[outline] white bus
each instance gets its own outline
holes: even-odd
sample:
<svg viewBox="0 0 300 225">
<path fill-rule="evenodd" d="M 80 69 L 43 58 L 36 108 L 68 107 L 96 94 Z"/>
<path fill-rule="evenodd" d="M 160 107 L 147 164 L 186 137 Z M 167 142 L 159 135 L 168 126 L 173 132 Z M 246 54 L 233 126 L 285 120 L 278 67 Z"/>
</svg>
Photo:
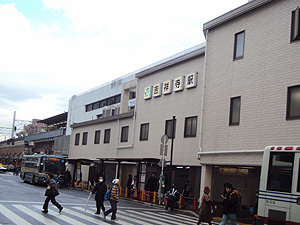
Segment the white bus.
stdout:
<svg viewBox="0 0 300 225">
<path fill-rule="evenodd" d="M 263 157 L 260 182 L 257 221 L 257 225 L 269 224 L 270 225 L 300 225 L 300 169 L 299 165 L 300 161 L 300 145 L 298 146 L 269 146 L 265 148 Z"/>
</svg>

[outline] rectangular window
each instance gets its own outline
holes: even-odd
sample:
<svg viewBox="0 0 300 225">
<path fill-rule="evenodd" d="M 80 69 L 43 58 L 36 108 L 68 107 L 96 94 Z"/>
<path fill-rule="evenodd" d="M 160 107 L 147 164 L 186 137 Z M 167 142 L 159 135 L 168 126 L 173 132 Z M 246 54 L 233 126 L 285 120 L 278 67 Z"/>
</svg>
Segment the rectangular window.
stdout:
<svg viewBox="0 0 300 225">
<path fill-rule="evenodd" d="M 99 109 L 100 105 L 100 102 L 95 102 L 97 103 L 93 103 L 93 110 L 98 109 Z"/>
<path fill-rule="evenodd" d="M 115 103 L 120 103 L 121 101 L 121 95 L 117 95 L 115 98 Z"/>
<path fill-rule="evenodd" d="M 165 126 L 165 135 L 169 136 L 167 137 L 171 139 L 172 137 L 172 131 L 173 119 L 171 120 L 167 120 Z M 176 127 L 176 118 L 174 121 L 174 136 L 173 136 L 175 139 Z"/>
<path fill-rule="evenodd" d="M 121 142 L 128 142 L 128 136 L 129 130 L 129 126 L 124 126 L 126 127 L 122 127 L 121 136 Z"/>
<path fill-rule="evenodd" d="M 129 94 L 129 100 L 137 98 L 136 97 L 136 92 L 134 92 L 130 91 Z"/>
<path fill-rule="evenodd" d="M 103 100 L 101 101 L 100 102 L 100 108 L 105 107 L 103 106 L 107 106 L 107 100 Z"/>
<path fill-rule="evenodd" d="M 112 98 L 108 98 L 107 102 L 108 100 L 108 106 L 115 104 L 115 97 L 110 97 Z"/>
<path fill-rule="evenodd" d="M 299 158 L 299 162 L 298 166 L 299 164 L 298 178 L 297 192 L 300 192 L 300 160 Z"/>
<path fill-rule="evenodd" d="M 146 124 L 141 124 L 140 137 L 140 141 L 143 141 L 148 140 L 149 128 L 149 123 L 144 123 Z"/>
<path fill-rule="evenodd" d="M 80 135 L 80 133 L 76 133 L 75 140 L 75 145 L 79 145 Z"/>
<path fill-rule="evenodd" d="M 83 134 L 82 145 L 87 145 L 88 132 L 84 132 Z"/>
<path fill-rule="evenodd" d="M 287 112 L 286 119 L 300 119 L 300 85 L 297 86 L 289 87 L 288 88 L 287 105 Z"/>
<path fill-rule="evenodd" d="M 110 137 L 111 129 L 105 129 L 104 139 L 104 143 L 110 143 Z"/>
<path fill-rule="evenodd" d="M 240 109 L 241 101 L 241 97 L 234 97 L 236 98 L 231 98 L 230 109 L 230 114 L 229 125 L 239 125 L 240 117 Z"/>
<path fill-rule="evenodd" d="M 189 117 L 185 118 L 185 122 L 184 137 L 196 137 L 197 127 L 197 116 L 193 116 L 195 117 Z"/>
<path fill-rule="evenodd" d="M 267 190 L 286 192 L 291 192 L 292 180 L 293 169 L 294 159 L 294 153 L 271 153 L 270 155 L 269 168 L 267 184 Z"/>
<path fill-rule="evenodd" d="M 244 54 L 244 45 L 245 35 L 245 31 L 242 31 L 242 32 L 235 34 L 234 52 L 234 59 L 239 59 L 243 58 Z"/>
<path fill-rule="evenodd" d="M 86 112 L 92 111 L 93 109 L 93 104 L 88 104 L 90 105 L 86 105 Z"/>
<path fill-rule="evenodd" d="M 100 142 L 100 130 L 99 130 L 95 131 L 94 145 L 95 144 L 99 144 Z"/>
<path fill-rule="evenodd" d="M 300 11 L 298 6 L 297 9 L 293 11 L 292 12 L 291 32 L 291 42 L 297 40 L 299 40 L 300 38 L 299 32 L 300 16 Z"/>
</svg>

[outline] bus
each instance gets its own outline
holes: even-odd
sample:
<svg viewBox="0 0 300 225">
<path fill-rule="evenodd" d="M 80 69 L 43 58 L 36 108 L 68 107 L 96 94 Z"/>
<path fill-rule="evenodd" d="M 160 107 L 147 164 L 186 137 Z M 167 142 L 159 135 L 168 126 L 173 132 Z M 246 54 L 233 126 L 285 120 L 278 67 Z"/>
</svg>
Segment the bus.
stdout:
<svg viewBox="0 0 300 225">
<path fill-rule="evenodd" d="M 265 148 L 263 157 L 260 182 L 259 191 L 258 209 L 256 221 L 257 225 L 269 224 L 270 225 L 276 224 L 277 225 L 300 225 L 300 169 L 299 165 L 300 161 L 300 145 L 298 146 L 269 146 Z"/>
<path fill-rule="evenodd" d="M 20 178 L 25 182 L 29 182 L 33 184 L 46 184 L 48 179 L 48 173 L 53 173 L 54 175 L 54 179 L 60 184 L 64 184 L 64 179 L 65 167 L 66 159 L 63 157 L 56 156 L 52 155 L 34 154 L 35 155 L 24 155 L 22 160 Z"/>
</svg>

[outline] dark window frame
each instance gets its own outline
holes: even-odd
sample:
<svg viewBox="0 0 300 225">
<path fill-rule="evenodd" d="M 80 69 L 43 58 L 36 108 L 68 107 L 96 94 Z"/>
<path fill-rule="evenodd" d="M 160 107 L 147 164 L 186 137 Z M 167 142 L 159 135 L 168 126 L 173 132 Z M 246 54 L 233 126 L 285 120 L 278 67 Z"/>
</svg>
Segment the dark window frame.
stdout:
<svg viewBox="0 0 300 225">
<path fill-rule="evenodd" d="M 140 141 L 147 141 L 149 137 L 149 123 L 143 123 L 142 125 L 141 123 L 140 130 Z"/>
<path fill-rule="evenodd" d="M 88 132 L 83 132 L 82 145 L 87 145 L 88 137 Z"/>
<path fill-rule="evenodd" d="M 298 85 L 294 86 L 288 87 L 287 94 L 287 105 L 286 116 L 286 120 L 291 120 L 300 119 L 300 101 L 299 104 L 299 110 L 298 115 L 293 116 L 289 115 L 291 114 L 291 108 L 292 106 L 297 107 L 298 102 L 294 103 L 290 102 L 292 101 L 292 91 L 295 91 L 295 89 L 299 89 L 298 91 L 300 92 L 300 85 Z M 296 95 L 298 93 L 297 91 Z M 295 104 L 296 106 L 293 105 Z"/>
<path fill-rule="evenodd" d="M 75 146 L 78 146 L 80 142 L 80 133 L 76 133 L 75 138 Z"/>
<path fill-rule="evenodd" d="M 230 111 L 229 122 L 229 126 L 238 126 L 240 123 L 241 106 L 241 96 L 239 96 L 231 98 L 230 103 Z M 237 99 L 239 99 L 238 117 L 238 121 L 233 121 L 234 113 L 234 101 Z"/>
<path fill-rule="evenodd" d="M 169 139 L 173 138 L 172 137 L 172 125 L 173 119 L 169 120 L 166 120 L 165 125 L 165 136 L 166 134 Z M 175 140 L 176 128 L 176 121 L 177 121 L 175 118 L 174 125 L 174 137 L 173 137 Z"/>
<path fill-rule="evenodd" d="M 128 142 L 129 130 L 129 126 L 124 126 L 123 128 L 122 126 L 121 135 L 121 142 Z"/>
<path fill-rule="evenodd" d="M 104 144 L 106 144 L 110 143 L 110 141 L 111 129 L 105 129 L 104 138 Z"/>
<path fill-rule="evenodd" d="M 300 40 L 300 12 L 299 5 L 293 12 L 292 10 L 291 21 L 291 34 L 290 41 L 293 42 L 299 40 Z"/>
<path fill-rule="evenodd" d="M 185 119 L 184 134 L 184 138 L 196 137 L 197 135 L 197 118 L 198 120 L 197 116 L 194 116 L 190 117 L 186 117 Z M 191 121 L 191 125 L 189 129 L 188 126 Z M 195 121 L 195 126 L 193 126 L 193 125 Z"/>
<path fill-rule="evenodd" d="M 100 140 L 101 130 L 97 130 L 95 131 L 94 144 L 100 144 Z"/>
<path fill-rule="evenodd" d="M 235 34 L 234 45 L 234 51 L 233 60 L 238 60 L 244 58 L 245 41 L 245 30 L 244 30 L 240 32 Z M 240 35 L 243 34 L 242 51 L 242 55 L 237 56 L 238 46 L 239 35 Z"/>
</svg>

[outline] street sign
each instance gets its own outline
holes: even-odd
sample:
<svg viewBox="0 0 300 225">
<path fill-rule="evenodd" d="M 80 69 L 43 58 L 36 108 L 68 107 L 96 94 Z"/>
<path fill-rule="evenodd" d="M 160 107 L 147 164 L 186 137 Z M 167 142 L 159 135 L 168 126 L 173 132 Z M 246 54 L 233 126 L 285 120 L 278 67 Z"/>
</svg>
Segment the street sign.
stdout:
<svg viewBox="0 0 300 225">
<path fill-rule="evenodd" d="M 161 140 L 162 143 L 167 143 L 168 141 L 168 136 L 166 135 L 162 135 Z"/>
<path fill-rule="evenodd" d="M 163 160 L 161 158 L 158 164 L 161 168 L 162 166 L 162 162 Z M 166 161 L 164 161 L 163 166 L 164 167 L 166 167 Z"/>
<path fill-rule="evenodd" d="M 160 144 L 160 155 L 163 155 L 163 151 L 165 153 L 164 156 L 167 156 L 168 145 L 165 145 L 165 151 L 164 149 L 164 145 L 162 144 Z"/>
</svg>

